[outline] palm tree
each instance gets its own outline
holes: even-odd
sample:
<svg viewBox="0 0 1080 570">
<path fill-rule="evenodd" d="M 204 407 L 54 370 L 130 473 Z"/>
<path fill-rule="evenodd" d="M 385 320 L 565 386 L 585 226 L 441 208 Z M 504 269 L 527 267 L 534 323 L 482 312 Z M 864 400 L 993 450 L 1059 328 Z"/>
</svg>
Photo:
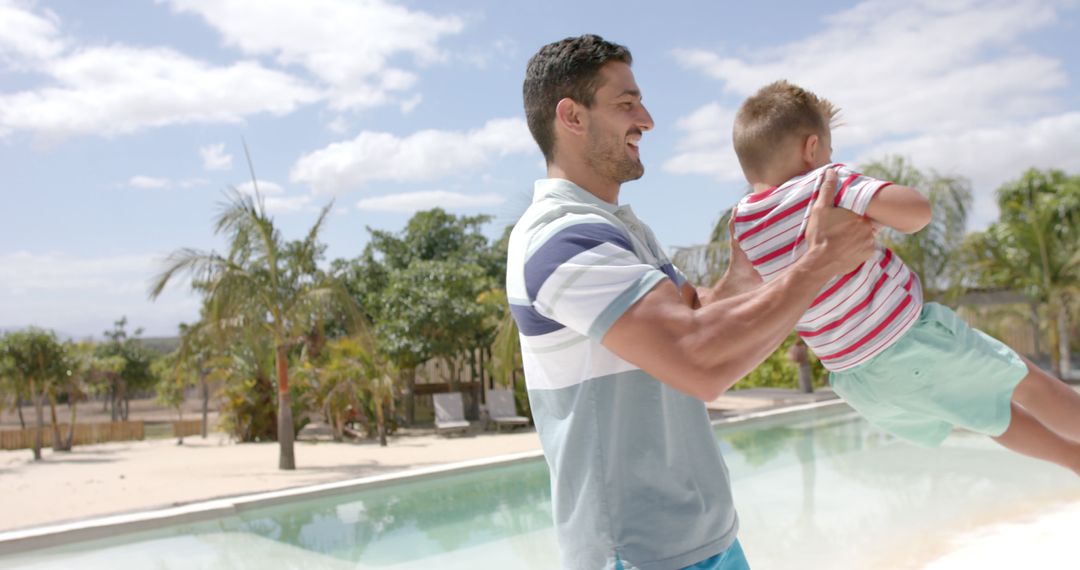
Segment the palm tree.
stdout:
<svg viewBox="0 0 1080 570">
<path fill-rule="evenodd" d="M 192 286 L 205 294 L 211 322 L 250 318 L 273 343 L 278 392 L 277 433 L 280 448 L 279 469 L 295 470 L 294 443 L 295 432 L 291 408 L 288 357 L 290 348 L 300 341 L 304 333 L 320 315 L 344 309 L 352 326 L 359 327 L 360 319 L 355 303 L 338 278 L 318 269 L 317 264 L 325 248 L 317 239 L 333 203 L 326 205 L 302 241 L 285 242 L 266 209 L 249 156 L 254 193 L 248 196 L 232 187 L 226 194 L 227 199 L 216 221 L 215 233 L 227 235 L 230 246 L 228 254 L 184 248 L 173 252 L 166 261 L 164 269 L 152 282 L 150 297 L 155 300 L 174 277 L 187 272 L 192 278 Z"/>
<path fill-rule="evenodd" d="M 1056 350 L 1055 368 L 1062 378 L 1071 378 L 1070 339 L 1070 305 L 1080 299 L 1080 256 L 1077 252 L 1077 245 L 1080 241 L 1080 176 L 1069 177 L 1059 170 L 1040 171 L 1031 168 L 1018 180 L 1002 186 L 997 192 L 1000 218 L 985 231 L 971 235 L 966 246 L 976 273 L 975 278 L 985 284 L 1019 290 L 1034 301 L 1045 304 L 1056 326 L 1050 327 L 1052 345 Z"/>
<path fill-rule="evenodd" d="M 933 217 L 925 228 L 913 234 L 902 234 L 887 228 L 883 233 L 884 242 L 921 278 L 927 300 L 951 300 L 960 294 L 962 274 L 957 263 L 960 246 L 965 238 L 967 219 L 972 203 L 972 192 L 970 182 L 960 177 L 942 175 L 933 171 L 925 174 L 901 156 L 888 156 L 881 160 L 871 162 L 860 167 L 861 172 L 875 178 L 918 189 L 926 194 L 932 208 Z"/>
</svg>

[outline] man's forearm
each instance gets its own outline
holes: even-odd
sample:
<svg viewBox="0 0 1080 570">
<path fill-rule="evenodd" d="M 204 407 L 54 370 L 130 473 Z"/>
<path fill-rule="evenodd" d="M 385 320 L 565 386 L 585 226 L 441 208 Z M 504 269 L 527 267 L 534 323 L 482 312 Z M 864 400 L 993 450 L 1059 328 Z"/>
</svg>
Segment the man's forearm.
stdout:
<svg viewBox="0 0 1080 570">
<path fill-rule="evenodd" d="M 811 261 L 804 257 L 781 276 L 765 285 L 734 281 L 719 282 L 713 290 L 714 297 L 695 313 L 694 331 L 687 338 L 689 353 L 694 355 L 698 366 L 705 371 L 714 391 L 722 393 L 769 356 L 788 335 L 831 276 L 813 268 Z"/>
</svg>

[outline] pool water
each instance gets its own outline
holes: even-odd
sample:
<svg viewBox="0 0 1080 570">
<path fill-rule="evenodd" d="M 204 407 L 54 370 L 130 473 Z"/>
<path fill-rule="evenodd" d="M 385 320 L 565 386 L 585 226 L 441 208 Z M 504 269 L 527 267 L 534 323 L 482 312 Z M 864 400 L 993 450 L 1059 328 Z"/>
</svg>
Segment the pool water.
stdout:
<svg viewBox="0 0 1080 570">
<path fill-rule="evenodd" d="M 940 449 L 914 447 L 874 429 L 843 406 L 717 429 L 717 438 L 730 469 L 741 523 L 740 538 L 754 569 L 886 569 L 923 568 L 955 547 L 955 537 L 996 522 L 1034 517 L 1080 499 L 1080 482 L 1069 471 L 1003 451 L 987 438 L 967 433 L 954 433 Z M 494 568 L 551 569 L 559 566 L 552 524 L 546 464 L 539 460 L 246 511 L 235 516 L 1 557 L 0 569 L 252 569 L 293 568 L 398 570 L 407 568 L 476 569 Z"/>
</svg>

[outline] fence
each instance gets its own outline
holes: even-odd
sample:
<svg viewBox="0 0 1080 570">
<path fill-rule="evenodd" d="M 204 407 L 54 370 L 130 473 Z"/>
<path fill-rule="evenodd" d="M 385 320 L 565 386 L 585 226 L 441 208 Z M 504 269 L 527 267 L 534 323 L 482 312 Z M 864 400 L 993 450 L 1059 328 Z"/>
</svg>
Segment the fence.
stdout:
<svg viewBox="0 0 1080 570">
<path fill-rule="evenodd" d="M 141 419 L 136 421 L 120 422 L 81 423 L 75 425 L 73 445 L 83 445 L 115 441 L 143 440 L 145 436 L 144 423 Z M 29 428 L 21 430 L 0 430 L 0 449 L 7 450 L 15 450 L 32 448 L 37 428 Z M 44 446 L 50 446 L 53 440 L 52 425 L 42 428 L 42 441 Z M 59 424 L 61 437 L 67 437 L 69 424 Z"/>
<path fill-rule="evenodd" d="M 177 421 L 172 422 L 173 437 L 184 437 L 197 435 L 201 435 L 202 431 L 202 420 L 200 419 Z"/>
</svg>

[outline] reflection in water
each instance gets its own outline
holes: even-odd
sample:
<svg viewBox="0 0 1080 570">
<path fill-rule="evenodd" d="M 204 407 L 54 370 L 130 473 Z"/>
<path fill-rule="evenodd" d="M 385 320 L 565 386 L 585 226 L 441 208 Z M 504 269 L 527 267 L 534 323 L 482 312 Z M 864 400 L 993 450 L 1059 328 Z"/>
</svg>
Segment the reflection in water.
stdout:
<svg viewBox="0 0 1080 570">
<path fill-rule="evenodd" d="M 941 449 L 913 447 L 874 429 L 845 409 L 813 412 L 717 430 L 717 439 L 730 469 L 740 521 L 740 538 L 755 569 L 818 568 L 900 569 L 921 567 L 928 551 L 945 547 L 950 536 L 986 522 L 1038 512 L 1055 503 L 1080 498 L 1080 483 L 1065 470 L 1002 451 L 985 438 L 955 433 Z M 547 465 L 539 460 L 248 511 L 236 516 L 0 559 L 0 569 L 40 564 L 34 568 L 116 568 L 115 560 L 149 556 L 144 568 L 260 568 L 274 566 L 294 568 L 520 568 L 542 570 L 556 565 Z M 156 557 L 171 556 L 168 563 L 158 565 Z M 197 551 L 201 563 L 193 563 L 192 552 Z"/>
<path fill-rule="evenodd" d="M 245 532 L 346 560 L 376 563 L 399 563 L 544 529 L 552 525 L 547 467 L 542 461 L 510 466 L 392 486 L 312 501 L 255 510 L 208 524 L 192 524 L 184 530 L 190 533 Z"/>
</svg>

